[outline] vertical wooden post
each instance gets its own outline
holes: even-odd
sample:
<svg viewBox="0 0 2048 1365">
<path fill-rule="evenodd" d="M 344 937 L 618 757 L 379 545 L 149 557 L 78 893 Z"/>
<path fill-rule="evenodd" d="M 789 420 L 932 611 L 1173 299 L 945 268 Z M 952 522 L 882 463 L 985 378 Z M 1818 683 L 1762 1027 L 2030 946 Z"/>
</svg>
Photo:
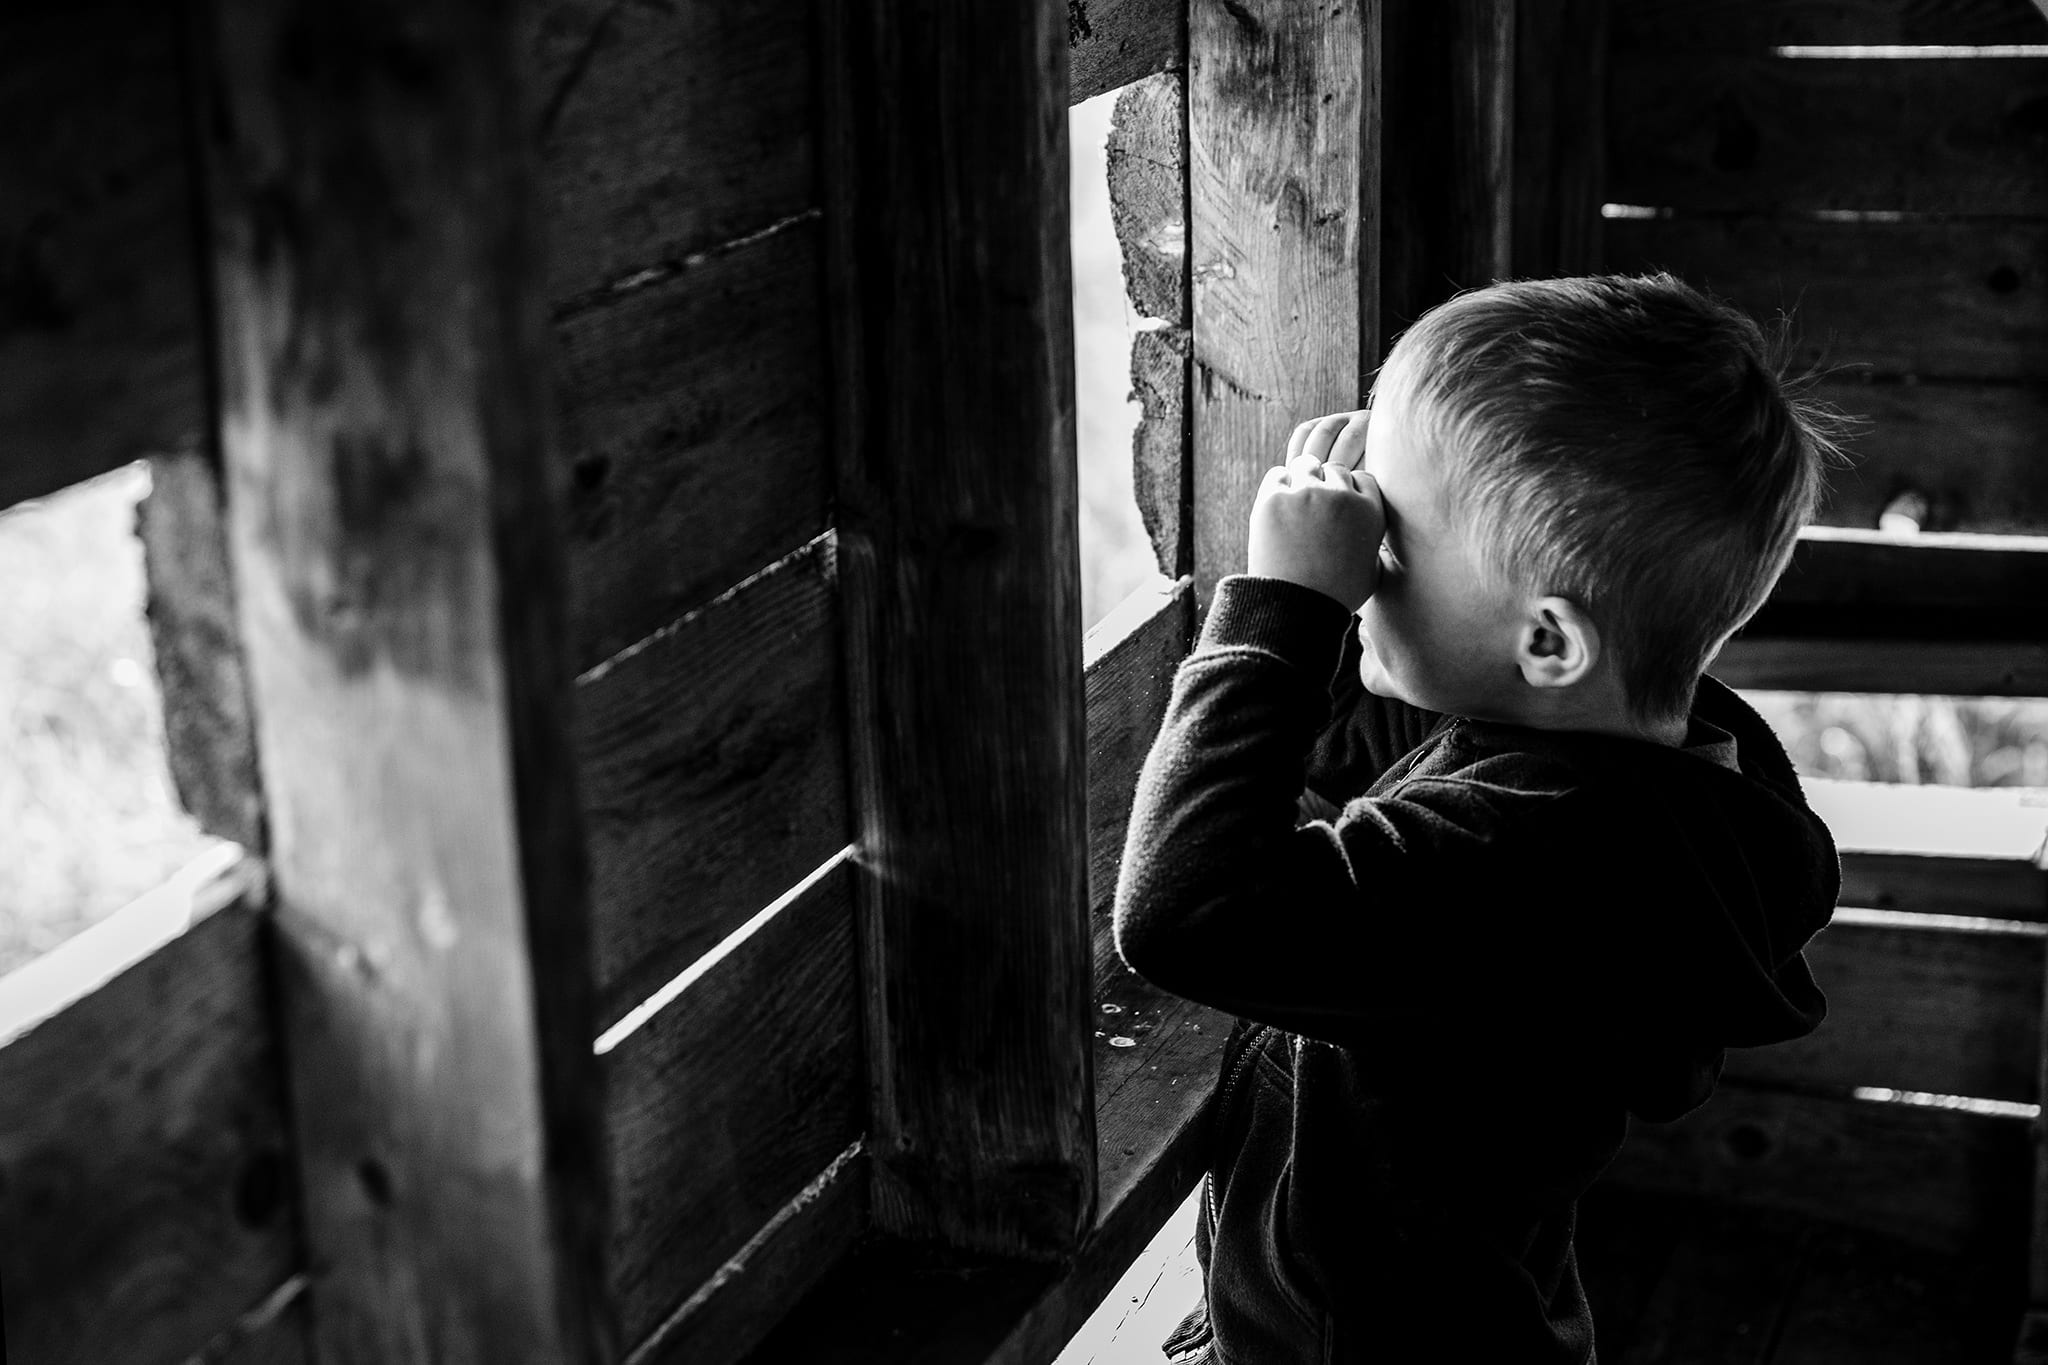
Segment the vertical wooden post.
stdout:
<svg viewBox="0 0 2048 1365">
<path fill-rule="evenodd" d="M 1511 241 L 1510 194 L 1514 67 L 1515 0 L 1383 0 L 1383 225 L 1381 307 L 1388 339 L 1458 290 L 1480 286 L 1509 275 Z"/>
<path fill-rule="evenodd" d="M 1375 359 L 1378 332 L 1380 0 L 1340 0 L 1308 7 L 1281 0 L 1191 0 L 1188 85 L 1191 275 L 1193 283 L 1193 420 L 1194 569 L 1198 600 L 1206 604 L 1218 578 L 1244 569 L 1246 518 L 1262 472 L 1283 457 L 1289 433 L 1303 419 L 1358 406 Z"/>
<path fill-rule="evenodd" d="M 1607 0 L 1517 0 L 1515 28 L 1512 267 L 1517 276 L 1573 275 L 1599 270 L 1602 256 L 1600 207 L 1605 193 L 1606 91 L 1608 60 Z"/>
<path fill-rule="evenodd" d="M 318 1355 L 325 1362 L 585 1362 L 614 1356 L 603 1296 L 602 1185 L 581 832 L 567 743 L 561 569 L 547 474 L 549 348 L 527 168 L 530 116 L 522 103 L 513 5 L 483 0 L 213 0 L 208 28 L 214 115 L 209 142 L 229 531 L 270 835 L 282 997 Z"/>
<path fill-rule="evenodd" d="M 875 1221 L 887 1232 L 979 1252 L 1049 1259 L 1070 1250 L 1093 1216 L 1094 1166 L 1082 692 L 1066 151 L 1067 15 L 1057 4 L 961 5 L 948 0 L 827 0 L 825 123 L 843 142 L 827 148 L 840 540 L 859 855 Z"/>
<path fill-rule="evenodd" d="M 2034 1179 L 2029 1251 L 2028 1304 L 2022 1315 L 2013 1357 L 2014 1365 L 2048 1365 L 2048 1015 L 2042 1021 L 2043 1044 L 2040 1079 L 2035 1100 L 2045 1109 L 2033 1122 L 2034 1152 Z M 2036 861 L 2048 871 L 2048 850 L 2036 855 Z M 2040 907 L 2048 912 L 2048 903 Z"/>
</svg>

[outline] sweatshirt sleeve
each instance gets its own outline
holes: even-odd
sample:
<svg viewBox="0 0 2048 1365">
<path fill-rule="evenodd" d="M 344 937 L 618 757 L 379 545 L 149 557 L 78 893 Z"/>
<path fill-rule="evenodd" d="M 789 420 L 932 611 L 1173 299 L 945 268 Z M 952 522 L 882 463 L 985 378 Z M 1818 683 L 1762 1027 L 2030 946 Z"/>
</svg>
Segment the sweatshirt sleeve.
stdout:
<svg viewBox="0 0 2048 1365">
<path fill-rule="evenodd" d="M 1339 821 L 1294 826 L 1308 755 L 1326 723 L 1348 615 L 1325 595 L 1286 582 L 1237 576 L 1221 582 L 1198 645 L 1179 670 L 1165 720 L 1143 768 L 1128 830 L 1114 913 L 1117 948 L 1130 968 L 1174 994 L 1307 1034 L 1330 1037 L 1376 1017 L 1413 1012 L 1443 987 L 1427 977 L 1447 967 L 1446 944 L 1469 939 L 1472 926 L 1432 908 L 1460 904 L 1498 864 L 1506 804 L 1540 797 L 1475 775 L 1404 782 L 1396 795 L 1352 801 Z"/>
</svg>

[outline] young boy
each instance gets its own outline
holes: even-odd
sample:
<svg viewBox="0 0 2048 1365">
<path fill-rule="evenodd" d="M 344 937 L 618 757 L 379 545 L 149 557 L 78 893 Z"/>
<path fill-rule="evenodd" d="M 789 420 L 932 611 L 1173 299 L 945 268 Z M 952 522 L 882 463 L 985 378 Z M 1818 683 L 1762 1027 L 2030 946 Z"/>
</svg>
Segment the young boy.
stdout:
<svg viewBox="0 0 2048 1365">
<path fill-rule="evenodd" d="M 1166 1345 L 1172 1359 L 1242 1365 L 1312 1362 L 1592 1362 L 1594 1332 L 1572 1252 L 1576 1200 L 1620 1148 L 1630 1117 L 1670 1121 L 1704 1101 L 1718 1078 L 1724 1052 L 1807 1034 L 1825 1009 L 1799 949 L 1829 918 L 1840 882 L 1836 852 L 1777 741 L 1752 709 L 1702 670 L 1769 593 L 1814 505 L 1828 442 L 1823 421 L 1780 388 L 1756 324 L 1667 276 L 1510 282 L 1453 298 L 1404 334 L 1379 374 L 1373 409 L 1303 424 L 1252 505 L 1247 573 L 1221 581 L 1142 774 L 1115 908 L 1116 943 L 1129 966 L 1167 990 L 1238 1014 L 1211 1114 L 1212 1157 L 1198 1233 L 1207 1299 Z M 1296 828 L 1297 805 L 1334 814 Z"/>
</svg>

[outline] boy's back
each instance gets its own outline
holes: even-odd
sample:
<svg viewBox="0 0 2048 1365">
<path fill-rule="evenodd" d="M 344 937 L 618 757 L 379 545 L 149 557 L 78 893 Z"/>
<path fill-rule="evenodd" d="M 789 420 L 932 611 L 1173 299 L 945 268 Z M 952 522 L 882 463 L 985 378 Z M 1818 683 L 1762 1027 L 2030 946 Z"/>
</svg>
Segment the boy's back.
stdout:
<svg viewBox="0 0 2048 1365">
<path fill-rule="evenodd" d="M 1554 595 L 1489 597 L 1469 582 L 1448 585 L 1465 547 L 1408 455 L 1371 461 L 1384 487 L 1385 527 L 1407 539 L 1363 579 L 1344 577 L 1342 518 L 1380 493 L 1312 454 L 1298 471 L 1317 499 L 1296 522 L 1253 528 L 1252 575 L 1223 580 L 1175 692 L 1135 801 L 1115 913 L 1119 948 L 1131 967 L 1169 990 L 1238 1014 L 1211 1115 L 1212 1164 L 1198 1230 L 1208 1301 L 1172 1346 L 1220 1362 L 1418 1360 L 1591 1361 L 1592 1326 L 1571 1253 L 1575 1200 L 1618 1150 L 1630 1117 L 1668 1121 L 1710 1094 L 1726 1047 L 1759 1045 L 1809 1032 L 1825 1006 L 1798 950 L 1830 915 L 1840 876 L 1833 846 L 1769 729 L 1733 692 L 1691 674 L 1683 713 L 1603 706 L 1626 694 L 1611 657 L 1601 673 L 1600 617 Z M 1341 818 L 1295 826 L 1303 789 L 1343 806 Z"/>
</svg>

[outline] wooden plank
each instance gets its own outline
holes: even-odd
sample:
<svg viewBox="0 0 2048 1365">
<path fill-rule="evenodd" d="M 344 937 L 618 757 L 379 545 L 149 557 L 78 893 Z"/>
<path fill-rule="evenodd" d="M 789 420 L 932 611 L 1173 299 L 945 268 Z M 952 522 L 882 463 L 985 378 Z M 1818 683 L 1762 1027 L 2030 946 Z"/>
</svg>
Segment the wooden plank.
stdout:
<svg viewBox="0 0 2048 1365">
<path fill-rule="evenodd" d="M 1207 604 L 1218 578 L 1244 569 L 1247 514 L 1259 479 L 1283 457 L 1293 426 L 1314 416 L 1361 406 L 1380 331 L 1376 278 L 1380 249 L 1380 6 L 1345 6 L 1327 13 L 1274 0 L 1197 0 L 1190 6 L 1189 155 L 1194 381 L 1191 393 L 1194 576 L 1198 603 Z"/>
<path fill-rule="evenodd" d="M 1716 56 L 1664 49 L 1613 53 L 1606 196 L 1613 201 L 1689 211 L 1764 213 L 1821 210 L 1868 210 L 2011 215 L 2048 213 L 2048 178 L 2040 174 L 2048 148 L 2048 59 L 1787 60 L 1765 55 Z"/>
<path fill-rule="evenodd" d="M 718 5 L 617 4 L 614 0 L 545 0 L 521 9 L 521 41 L 535 75 L 534 124 L 546 171 L 540 186 L 549 244 L 547 293 L 559 306 L 593 302 L 672 275 L 792 217 L 817 213 L 815 114 L 816 57 L 812 28 L 774 0 L 728 0 Z"/>
<path fill-rule="evenodd" d="M 1726 53 L 1762 52 L 1779 45 L 1868 45 L 2031 44 L 2048 42 L 2048 18 L 2029 0 L 1634 0 L 1616 12 L 1612 41 L 1617 48 Z"/>
<path fill-rule="evenodd" d="M 1599 210 L 1605 196 L 1605 161 L 1609 0 L 1519 0 L 1515 18 L 1514 125 L 1512 139 L 1512 268 L 1517 277 L 1585 274 L 1602 269 L 1602 220 Z"/>
<path fill-rule="evenodd" d="M 569 745 L 560 540 L 547 475 L 549 349 L 514 29 L 500 6 L 450 0 L 402 8 L 222 0 L 209 11 L 208 68 L 220 114 L 208 123 L 231 545 L 270 833 L 285 1031 L 309 1260 L 321 1267 L 313 1329 L 322 1361 L 582 1361 L 612 1357 L 602 1266 L 604 1180 L 581 829 Z"/>
<path fill-rule="evenodd" d="M 1080 102 L 1161 72 L 1182 70 L 1186 65 L 1187 34 L 1185 5 L 1179 0 L 1069 0 L 1067 9 L 1070 62 L 1070 104 Z"/>
<path fill-rule="evenodd" d="M 1193 596 L 1188 579 L 1171 582 L 1157 578 L 1131 595 L 1089 633 L 1085 643 L 1088 801 L 1088 896 L 1100 955 L 1101 926 L 1108 922 L 1139 770 L 1163 719 L 1175 671 L 1189 648 Z"/>
<path fill-rule="evenodd" d="M 1840 904 L 1858 908 L 2036 922 L 2048 921 L 2048 807 L 2037 792 L 2023 788 L 1961 788 L 1839 781 L 1803 777 L 1806 798 L 1834 832 L 1845 869 Z"/>
<path fill-rule="evenodd" d="M 607 1028 L 852 838 L 845 789 L 845 733 L 832 544 L 823 538 L 581 679 L 576 698 L 578 777 L 590 847 L 599 1028 Z"/>
<path fill-rule="evenodd" d="M 1917 1246 L 1958 1254 L 1987 1250 L 2013 1256 L 2024 1242 L 2033 1153 L 2027 1120 L 1958 1110 L 1751 1089 L 1729 1082 L 1701 1109 L 1671 1125 L 1637 1124 L 1603 1180 L 1628 1188 L 1687 1194 L 1731 1204 L 1792 1212 L 1884 1234 Z"/>
<path fill-rule="evenodd" d="M 989 1253 L 1055 1258 L 1069 1254 L 1088 1225 L 1096 1191 L 1086 1043 L 1088 1017 L 1084 749 L 1066 148 L 1067 46 L 1059 12 L 1049 3 L 997 8 L 901 0 L 877 7 L 825 6 L 831 66 L 824 113 L 840 142 L 827 152 L 835 447 L 853 778 L 860 842 L 876 870 L 862 905 L 875 1222 L 887 1232 Z"/>
<path fill-rule="evenodd" d="M 716 1301 L 757 1335 L 778 1306 L 770 1289 L 798 1290 L 844 1249 L 859 1226 L 857 1206 L 829 1200 L 830 1221 L 805 1220 L 812 1237 L 769 1262 L 765 1284 L 758 1256 L 746 1253 L 751 1240 L 861 1136 L 866 1121 L 852 911 L 855 864 L 842 858 L 684 988 L 678 998 L 606 1051 L 607 1135 L 614 1215 L 609 1274 L 627 1342 L 662 1331 L 658 1351 L 679 1359 L 733 1359 L 752 1342 L 722 1339 L 694 1319 Z M 723 1299 L 743 1293 L 753 1308 L 740 1315 Z M 755 1264 L 746 1285 L 737 1284 L 750 1261 Z"/>
<path fill-rule="evenodd" d="M 1138 313 L 1161 324 L 1133 336 L 1131 360 L 1132 395 L 1144 409 L 1133 437 L 1133 491 L 1161 572 L 1174 578 L 1192 571 L 1188 396 L 1191 379 L 1187 239 L 1186 112 L 1184 81 L 1176 74 L 1162 74 L 1130 86 L 1119 96 L 1106 149 L 1111 206 L 1122 255 L 1128 297 Z"/>
<path fill-rule="evenodd" d="M 1790 313 L 1795 343 L 1788 357 L 1800 369 L 1842 369 L 1852 381 L 1867 376 L 2024 380 L 2048 380 L 2048 219 L 1902 219 L 1894 222 L 1747 216 L 1618 219 L 1605 224 L 1607 267 L 1620 272 L 1667 268 L 1763 320 Z M 2011 457 L 2028 461 L 2048 427 L 2045 423 Z M 1827 396 L 1853 402 L 1854 384 L 1831 387 Z M 1898 395 L 1911 404 L 1923 393 L 1914 387 Z M 1923 438 L 1943 429 L 1931 421 L 1919 434 Z M 1987 493 L 1987 509 L 1999 500 Z"/>
<path fill-rule="evenodd" d="M 1969 921 L 1919 922 L 1898 916 L 1871 917 L 1838 910 L 1834 924 L 1816 937 L 1805 952 L 1828 1001 L 1828 1018 L 1813 1035 L 1769 1047 L 1730 1051 L 1725 1074 L 1729 1079 L 1839 1092 L 1862 1086 L 2032 1103 L 2039 1097 L 2044 954 L 2041 927 L 1972 925 Z"/>
<path fill-rule="evenodd" d="M 2048 537 L 2000 537 L 1956 534 L 1898 537 L 1871 531 L 1811 527 L 1803 532 L 1790 564 L 1766 605 L 1745 629 L 1744 636 L 1811 639 L 1857 639 L 2039 642 L 2048 637 L 2048 614 L 2026 610 L 2024 604 L 2048 602 Z"/>
<path fill-rule="evenodd" d="M 1511 267 L 1511 131 L 1515 110 L 1515 0 L 1391 0 L 1382 6 L 1382 212 L 1379 297 L 1383 344 L 1451 294 L 1508 277 Z"/>
<path fill-rule="evenodd" d="M 0 338 L 0 428 L 8 433 L 6 457 L 0 460 L 0 507 L 57 490 L 149 453 L 191 446 L 204 424 L 185 105 L 179 77 L 180 10 L 89 0 L 60 8 L 11 7 L 0 24 L 0 186 Z"/>
<path fill-rule="evenodd" d="M 1768 690 L 1831 691 L 1976 696 L 2048 697 L 2048 646 L 2008 642 L 1983 643 L 1881 639 L 1849 640 L 1739 637 L 1729 642 L 1710 671 L 1731 686 Z"/>
<path fill-rule="evenodd" d="M 143 545 L 148 586 L 146 606 L 157 678 L 162 690 L 166 756 L 179 800 L 207 832 L 258 849 L 262 844 L 262 810 L 253 727 L 235 612 L 220 471 L 213 460 L 195 451 L 157 455 L 150 464 L 150 492 L 138 506 L 137 533 Z"/>
<path fill-rule="evenodd" d="M 593 309 L 561 318 L 555 327 L 562 397 L 558 477 L 564 500 L 574 666 L 586 669 L 674 620 L 819 534 L 826 524 L 829 486 L 824 429 L 824 356 L 816 315 L 822 286 L 819 227 L 806 220 Z"/>
<path fill-rule="evenodd" d="M 1833 1228 L 1815 1227 L 1807 1235 L 1802 1280 L 1778 1323 L 1771 1365 L 1958 1365 L 2008 1359 L 2021 1300 L 2011 1258 L 1957 1261 Z"/>
<path fill-rule="evenodd" d="M 1711 1207 L 1695 1207 L 1639 1315 L 1630 1351 L 1619 1356 L 1624 1365 L 1676 1365 L 1680 1362 L 1713 1362 L 1717 1365 L 1770 1365 L 1775 1339 L 1774 1324 L 1802 1283 L 1806 1221 L 1772 1211 Z M 1599 1342 L 1600 1358 L 1609 1358 L 1604 1340 Z"/>
<path fill-rule="evenodd" d="M 2048 528 L 2048 475 L 2038 454 L 2048 436 L 2048 384 L 1952 382 L 1862 384 L 1840 381 L 1816 385 L 1816 395 L 1864 423 L 1847 444 L 1855 463 L 1847 470 L 1831 471 L 1822 520 L 1833 525 L 1873 528 L 1880 513 L 1901 493 L 1916 492 L 1928 503 L 1922 530 L 2035 535 Z"/>
<path fill-rule="evenodd" d="M 7 1285 L 3 1356 L 19 1365 L 183 1362 L 292 1271 L 298 1255 L 279 1063 L 264 986 L 262 912 L 267 893 L 259 863 L 238 859 L 187 902 L 189 928 L 107 980 L 91 967 L 72 973 L 73 998 L 59 1010 L 38 1006 L 33 1026 L 0 1049 L 0 1119 L 0 1278 Z M 66 945 L 37 965 L 53 972 L 93 945 Z M 18 992 L 12 976 L 0 981 L 0 1003 Z"/>
</svg>

